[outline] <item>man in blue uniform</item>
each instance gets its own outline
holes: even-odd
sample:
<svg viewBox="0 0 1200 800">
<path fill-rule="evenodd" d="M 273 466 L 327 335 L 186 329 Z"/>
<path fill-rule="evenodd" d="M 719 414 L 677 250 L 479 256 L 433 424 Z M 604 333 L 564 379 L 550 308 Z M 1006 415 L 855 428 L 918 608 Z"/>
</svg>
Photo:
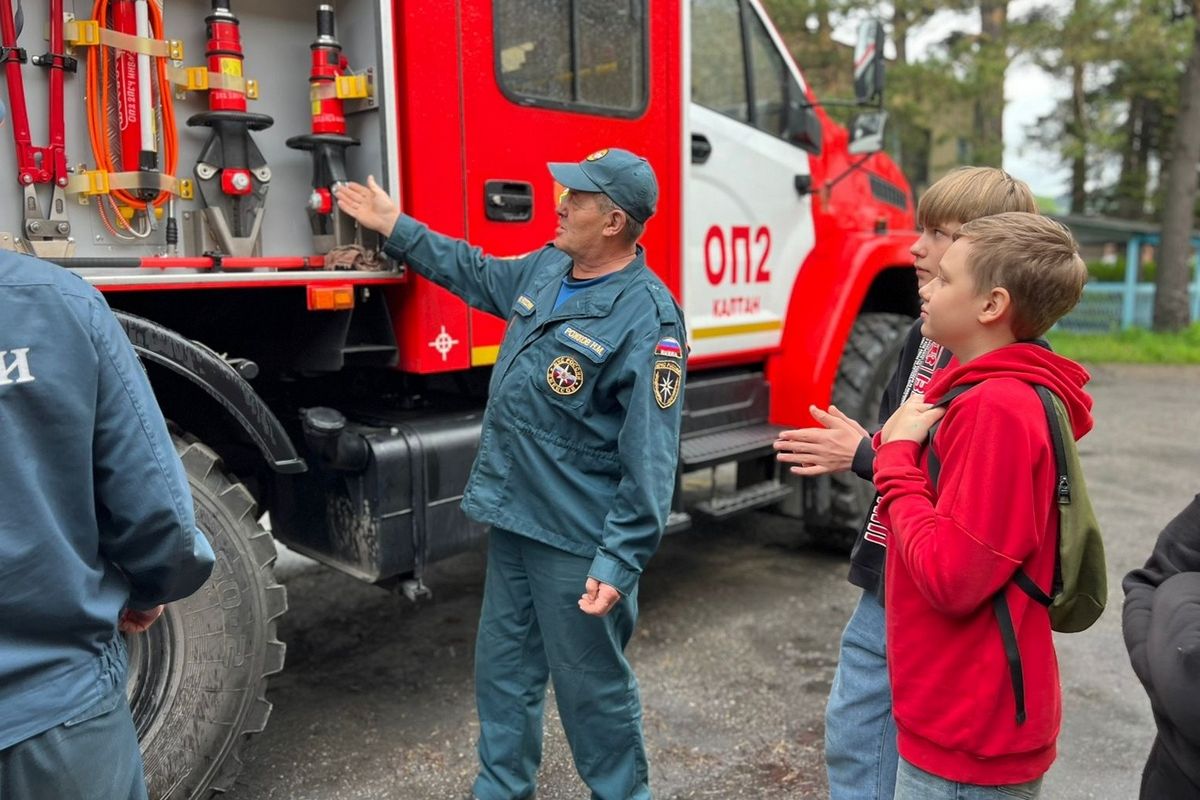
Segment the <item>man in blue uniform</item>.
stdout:
<svg viewBox="0 0 1200 800">
<path fill-rule="evenodd" d="M 4 799 L 143 800 L 147 796 L 137 737 L 125 695 L 126 648 L 120 632 L 144 632 L 162 612 L 162 604 L 191 594 L 207 580 L 215 560 L 210 546 L 196 527 L 187 480 L 145 375 L 125 335 L 100 293 L 74 274 L 37 259 L 0 251 L 0 540 L 0 797 Z"/>
<path fill-rule="evenodd" d="M 656 206 L 658 189 L 651 165 L 628 151 L 614 149 L 595 152 L 580 163 L 551 163 L 552 176 L 567 189 L 558 202 L 556 239 L 538 251 L 517 259 L 490 258 L 462 241 L 441 236 L 401 213 L 372 179 L 366 187 L 349 183 L 336 193 L 340 207 L 365 226 L 388 236 L 384 251 L 478 308 L 510 321 L 491 378 L 479 449 L 462 504 L 469 516 L 491 524 L 487 575 L 476 649 L 476 696 L 481 727 L 479 750 L 481 768 L 473 788 L 477 800 L 522 800 L 533 796 L 541 757 L 542 711 L 546 681 L 553 678 L 559 710 L 577 769 L 596 800 L 643 800 L 650 795 L 637 682 L 623 652 L 636 623 L 638 578 L 659 544 L 674 491 L 685 362 L 685 334 L 681 312 L 663 284 L 648 268 L 637 239 Z"/>
</svg>

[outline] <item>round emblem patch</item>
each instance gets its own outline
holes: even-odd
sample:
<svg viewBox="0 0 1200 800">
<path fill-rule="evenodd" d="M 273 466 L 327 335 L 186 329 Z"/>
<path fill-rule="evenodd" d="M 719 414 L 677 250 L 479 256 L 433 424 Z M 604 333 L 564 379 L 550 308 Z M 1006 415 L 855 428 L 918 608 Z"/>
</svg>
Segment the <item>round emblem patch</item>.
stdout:
<svg viewBox="0 0 1200 800">
<path fill-rule="evenodd" d="M 577 360 L 569 356 L 560 356 L 553 361 L 547 371 L 547 381 L 551 389 L 559 395 L 571 395 L 577 392 L 583 385 L 584 375 L 581 365 Z"/>
<path fill-rule="evenodd" d="M 600 159 L 607 155 L 609 151 L 607 148 L 593 152 L 585 158 L 588 161 L 595 161 Z"/>
</svg>

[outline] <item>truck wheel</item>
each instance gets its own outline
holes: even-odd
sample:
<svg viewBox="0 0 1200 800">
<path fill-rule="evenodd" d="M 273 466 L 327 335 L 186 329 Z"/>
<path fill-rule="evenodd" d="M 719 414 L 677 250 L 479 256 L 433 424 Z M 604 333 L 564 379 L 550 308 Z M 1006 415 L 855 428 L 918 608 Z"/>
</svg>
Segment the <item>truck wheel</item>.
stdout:
<svg viewBox="0 0 1200 800">
<path fill-rule="evenodd" d="M 840 361 L 837 378 L 832 395 L 832 403 L 849 416 L 870 428 L 876 420 L 884 390 L 895 368 L 907 334 L 914 320 L 909 316 L 888 313 L 863 313 L 855 320 Z M 874 495 L 873 485 L 849 471 L 829 476 L 829 497 L 828 512 L 808 528 L 823 545 L 840 552 L 850 552 L 869 511 Z"/>
<path fill-rule="evenodd" d="M 285 647 L 276 637 L 276 621 L 286 609 L 286 590 L 275 582 L 271 568 L 276 556 L 272 536 L 258 525 L 253 497 L 243 485 L 231 479 L 212 450 L 197 441 L 175 437 L 175 446 L 184 463 L 193 495 L 197 523 L 211 543 L 217 559 L 211 579 L 191 597 L 170 604 L 158 622 L 145 634 L 127 637 L 130 658 L 127 690 L 142 750 L 151 800 L 193 800 L 228 790 L 242 765 L 237 752 L 249 735 L 263 731 L 272 706 L 264 696 L 268 676 L 282 670 Z"/>
</svg>

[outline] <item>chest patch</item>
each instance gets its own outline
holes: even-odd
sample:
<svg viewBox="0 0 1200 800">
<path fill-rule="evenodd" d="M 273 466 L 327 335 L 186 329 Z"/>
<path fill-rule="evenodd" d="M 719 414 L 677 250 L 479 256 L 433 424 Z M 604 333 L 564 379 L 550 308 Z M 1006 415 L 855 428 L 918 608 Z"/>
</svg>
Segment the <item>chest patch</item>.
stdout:
<svg viewBox="0 0 1200 800">
<path fill-rule="evenodd" d="M 655 363 L 653 375 L 653 390 L 657 404 L 663 409 L 667 409 L 674 405 L 679 396 L 682 382 L 682 371 L 680 365 L 673 361 L 660 360 Z"/>
<path fill-rule="evenodd" d="M 580 364 L 575 358 L 568 356 L 558 356 L 551 364 L 547 370 L 547 381 L 551 389 L 559 395 L 573 395 L 582 387 L 584 380 L 584 373 Z"/>
</svg>

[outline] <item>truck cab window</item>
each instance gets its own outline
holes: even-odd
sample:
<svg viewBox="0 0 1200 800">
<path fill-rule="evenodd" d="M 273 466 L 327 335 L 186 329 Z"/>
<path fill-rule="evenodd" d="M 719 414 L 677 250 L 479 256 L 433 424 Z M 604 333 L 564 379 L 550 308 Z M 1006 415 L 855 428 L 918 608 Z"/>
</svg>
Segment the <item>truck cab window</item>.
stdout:
<svg viewBox="0 0 1200 800">
<path fill-rule="evenodd" d="M 749 122 L 749 114 L 740 5 L 739 0 L 693 0 L 691 7 L 692 12 L 691 73 L 693 102 L 739 121 Z"/>
<path fill-rule="evenodd" d="M 494 0 L 497 72 L 501 88 L 514 102 L 622 116 L 637 116 L 646 106 L 647 23 L 646 0 Z"/>
<path fill-rule="evenodd" d="M 747 7 L 746 16 L 748 27 L 753 94 L 754 126 L 778 138 L 784 136 L 786 124 L 786 105 L 788 97 L 788 81 L 792 78 L 783 58 L 757 14 Z"/>
<path fill-rule="evenodd" d="M 735 120 L 749 124 L 773 136 L 787 139 L 788 103 L 803 104 L 805 94 L 759 16 L 745 0 L 691 0 L 692 22 L 692 101 Z"/>
</svg>

